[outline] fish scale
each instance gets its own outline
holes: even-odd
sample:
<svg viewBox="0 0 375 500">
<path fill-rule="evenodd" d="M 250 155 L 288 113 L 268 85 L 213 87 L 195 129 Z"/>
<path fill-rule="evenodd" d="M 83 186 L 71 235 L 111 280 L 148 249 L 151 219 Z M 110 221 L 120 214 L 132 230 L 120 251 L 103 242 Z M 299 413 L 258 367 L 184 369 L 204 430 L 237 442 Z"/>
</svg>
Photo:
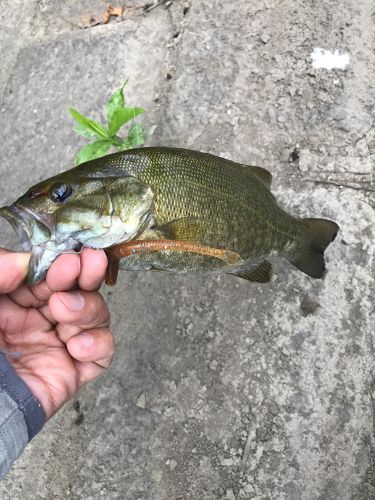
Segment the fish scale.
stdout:
<svg viewBox="0 0 375 500">
<path fill-rule="evenodd" d="M 240 164 L 214 155 L 176 148 L 151 147 L 130 150 L 106 156 L 80 165 L 34 186 L 12 206 L 0 208 L 0 214 L 7 218 L 19 233 L 25 248 L 33 250 L 29 273 L 29 282 L 34 283 L 43 278 L 48 267 L 58 254 L 85 246 L 97 248 L 116 248 L 110 256 L 111 266 L 116 266 L 116 255 L 121 256 L 120 267 L 124 269 L 142 270 L 153 269 L 178 272 L 222 272 L 235 274 L 251 281 L 266 282 L 270 280 L 272 267 L 265 259 L 268 255 L 285 257 L 300 270 L 315 278 L 322 278 L 325 269 L 324 250 L 335 237 L 339 227 L 334 222 L 323 219 L 301 219 L 288 214 L 278 206 L 270 190 L 271 174 L 263 168 Z M 238 257 L 229 263 L 225 251 Z M 142 245 L 129 245 L 134 241 L 142 240 Z M 112 267 L 112 276 L 116 276 L 116 268 Z M 134 250 L 128 253 L 126 245 Z"/>
<path fill-rule="evenodd" d="M 252 173 L 250 166 L 244 166 L 222 158 L 207 154 L 176 149 L 150 148 L 143 148 L 113 155 L 95 161 L 101 164 L 101 168 L 110 169 L 114 167 L 140 179 L 151 187 L 155 195 L 155 214 L 159 223 L 163 224 L 171 220 L 187 217 L 195 217 L 203 226 L 203 231 L 200 235 L 200 243 L 221 248 L 227 248 L 240 253 L 244 259 L 261 255 L 267 255 L 272 251 L 281 250 L 288 242 L 303 237 L 305 230 L 300 222 L 277 207 L 275 199 L 263 182 Z M 136 163 L 133 156 L 137 157 Z"/>
</svg>

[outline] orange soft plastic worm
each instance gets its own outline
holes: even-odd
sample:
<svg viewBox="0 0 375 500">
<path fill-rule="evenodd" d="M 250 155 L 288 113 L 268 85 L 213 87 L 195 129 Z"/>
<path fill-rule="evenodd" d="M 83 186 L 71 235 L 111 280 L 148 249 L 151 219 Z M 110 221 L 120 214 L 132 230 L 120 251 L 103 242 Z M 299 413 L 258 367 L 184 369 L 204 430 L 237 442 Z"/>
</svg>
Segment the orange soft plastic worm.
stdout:
<svg viewBox="0 0 375 500">
<path fill-rule="evenodd" d="M 138 240 L 121 244 L 106 249 L 106 253 L 108 258 L 108 266 L 105 280 L 107 285 L 115 285 L 116 283 L 120 259 L 125 257 L 144 252 L 155 251 L 171 251 L 196 253 L 217 258 L 222 260 L 231 265 L 241 262 L 240 255 L 229 250 L 213 248 L 208 246 L 188 241 L 164 240 Z"/>
</svg>

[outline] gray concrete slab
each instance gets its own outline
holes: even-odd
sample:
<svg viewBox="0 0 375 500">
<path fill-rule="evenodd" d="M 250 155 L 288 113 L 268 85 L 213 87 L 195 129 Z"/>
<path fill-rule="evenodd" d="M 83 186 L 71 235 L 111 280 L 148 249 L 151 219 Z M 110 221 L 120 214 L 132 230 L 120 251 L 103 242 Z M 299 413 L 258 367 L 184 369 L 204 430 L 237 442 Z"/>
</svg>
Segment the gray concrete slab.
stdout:
<svg viewBox="0 0 375 500">
<path fill-rule="evenodd" d="M 328 273 L 323 281 L 313 281 L 284 262 L 274 262 L 275 276 L 270 286 L 252 285 L 232 277 L 202 278 L 149 273 L 123 274 L 115 290 L 104 290 L 111 307 L 118 352 L 114 364 L 104 377 L 87 387 L 55 417 L 29 447 L 0 488 L 0 498 L 171 499 L 367 499 L 375 496 L 373 417 L 374 351 L 374 176 L 373 81 L 375 76 L 373 47 L 374 7 L 370 0 L 312 3 L 268 0 L 255 2 L 214 0 L 204 3 L 193 0 L 191 4 L 175 1 L 169 12 L 160 7 L 145 17 L 137 15 L 122 22 L 84 31 L 59 29 L 47 36 L 38 26 L 48 27 L 50 17 L 36 20 L 29 30 L 45 34 L 24 46 L 10 72 L 2 106 L 2 148 L 1 177 L 7 181 L 0 193 L 1 203 L 15 197 L 30 184 L 71 164 L 76 149 L 82 144 L 71 131 L 67 107 L 73 105 L 99 119 L 107 94 L 130 73 L 130 95 L 135 102 L 148 108 L 145 124 L 159 126 L 149 143 L 195 148 L 269 168 L 274 176 L 273 189 L 281 204 L 296 215 L 332 218 L 340 224 L 341 232 L 327 253 Z M 313 69 L 310 53 L 317 47 L 349 53 L 351 62 L 345 70 Z M 69 3 L 69 15 L 79 15 Z M 48 11 L 55 3 L 44 2 Z"/>
<path fill-rule="evenodd" d="M 16 59 L 19 51 L 24 44 L 28 34 L 33 13 L 33 2 L 30 0 L 26 1 L 16 0 L 3 0 L 1 4 L 0 15 L 0 42 L 1 54 L 0 77 L 0 96 L 4 91 L 7 80 L 11 71 L 12 66 Z"/>
</svg>

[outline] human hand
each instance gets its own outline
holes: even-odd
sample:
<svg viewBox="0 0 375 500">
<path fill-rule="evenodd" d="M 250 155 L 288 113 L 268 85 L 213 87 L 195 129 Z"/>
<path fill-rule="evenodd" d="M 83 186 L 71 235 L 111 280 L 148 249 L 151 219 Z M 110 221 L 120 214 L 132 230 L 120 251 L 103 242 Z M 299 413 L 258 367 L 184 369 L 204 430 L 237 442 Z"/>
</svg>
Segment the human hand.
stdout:
<svg viewBox="0 0 375 500">
<path fill-rule="evenodd" d="M 114 341 L 109 329 L 109 312 L 103 298 L 97 291 L 104 277 L 107 261 L 104 252 L 85 248 L 81 254 L 63 254 L 52 264 L 44 281 L 34 286 L 27 286 L 23 281 L 27 273 L 29 254 L 15 253 L 0 249 L 0 350 L 11 354 L 6 357 L 18 374 L 41 404 L 48 419 L 71 398 L 81 386 L 97 377 L 111 362 L 114 351 Z"/>
</svg>

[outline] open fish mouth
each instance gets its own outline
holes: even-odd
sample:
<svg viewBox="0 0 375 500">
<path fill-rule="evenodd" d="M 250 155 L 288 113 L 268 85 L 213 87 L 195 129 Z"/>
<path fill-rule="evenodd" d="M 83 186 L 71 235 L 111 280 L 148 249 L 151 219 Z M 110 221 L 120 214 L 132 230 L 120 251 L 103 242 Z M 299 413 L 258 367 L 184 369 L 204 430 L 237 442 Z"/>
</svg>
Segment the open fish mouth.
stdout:
<svg viewBox="0 0 375 500">
<path fill-rule="evenodd" d="M 51 237 L 51 232 L 49 228 L 45 223 L 38 219 L 36 215 L 13 204 L 13 205 L 0 208 L 0 216 L 4 218 L 8 221 L 15 232 L 21 244 L 22 248 L 25 252 L 30 252 L 34 245 L 38 245 L 47 242 Z"/>
<path fill-rule="evenodd" d="M 16 233 L 24 251 L 31 252 L 31 257 L 26 282 L 31 285 L 38 283 L 44 278 L 51 264 L 60 254 L 79 250 L 82 245 L 73 238 L 69 236 L 60 240 L 56 238 L 53 220 L 49 215 L 42 215 L 36 214 L 27 208 L 14 204 L 0 208 L 0 216 L 6 219 L 10 224 Z"/>
<path fill-rule="evenodd" d="M 20 211 L 14 207 L 2 207 L 0 210 L 0 216 L 4 218 L 8 221 L 15 232 L 25 252 L 30 252 L 32 248 L 32 244 L 30 239 L 31 235 L 28 225 L 25 220 L 21 217 L 19 213 Z"/>
</svg>

